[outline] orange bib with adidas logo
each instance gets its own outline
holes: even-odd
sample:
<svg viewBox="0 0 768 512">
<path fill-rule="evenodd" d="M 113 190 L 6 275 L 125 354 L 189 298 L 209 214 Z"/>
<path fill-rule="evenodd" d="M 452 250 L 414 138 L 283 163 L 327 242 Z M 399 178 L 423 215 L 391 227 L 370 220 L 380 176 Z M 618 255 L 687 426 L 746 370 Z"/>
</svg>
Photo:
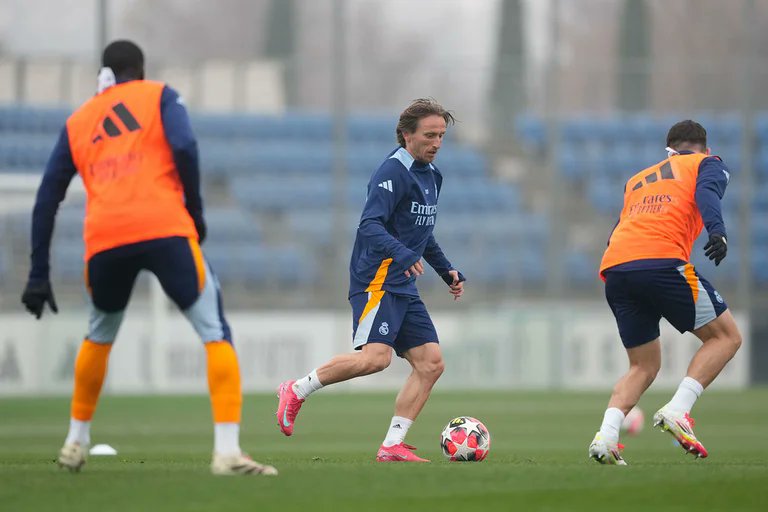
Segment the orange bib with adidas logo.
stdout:
<svg viewBox="0 0 768 512">
<path fill-rule="evenodd" d="M 166 140 L 161 118 L 160 103 L 164 84 L 159 82 L 136 80 L 116 85 L 91 99 L 70 116 L 66 124 L 73 161 L 83 181 L 87 196 L 84 236 L 86 260 L 96 253 L 119 246 L 142 241 L 173 236 L 197 237 L 194 224 L 186 209 L 183 188 L 176 169 L 171 148 Z"/>
</svg>

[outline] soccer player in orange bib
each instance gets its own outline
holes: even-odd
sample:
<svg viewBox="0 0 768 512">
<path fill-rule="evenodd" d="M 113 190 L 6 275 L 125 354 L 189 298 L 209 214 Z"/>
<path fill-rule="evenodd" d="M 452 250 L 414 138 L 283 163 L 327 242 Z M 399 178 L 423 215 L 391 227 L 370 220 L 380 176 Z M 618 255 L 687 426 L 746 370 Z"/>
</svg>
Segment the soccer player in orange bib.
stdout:
<svg viewBox="0 0 768 512">
<path fill-rule="evenodd" d="M 144 80 L 144 55 L 136 44 L 123 40 L 110 43 L 103 52 L 98 93 L 74 112 L 68 119 L 49 160 L 37 196 L 33 212 L 31 269 L 21 302 L 39 319 L 47 302 L 54 313 L 58 311 L 49 281 L 49 250 L 56 212 L 74 175 L 79 174 L 85 186 L 87 198 L 84 228 L 86 285 L 91 302 L 89 328 L 76 359 L 69 431 L 58 459 L 59 465 L 77 472 L 86 461 L 91 422 L 106 373 L 108 358 L 139 270 L 154 272 L 168 296 L 173 300 L 195 328 L 206 348 L 208 381 L 214 421 L 214 449 L 211 467 L 213 474 L 277 474 L 273 467 L 259 464 L 242 453 L 238 442 L 242 400 L 239 367 L 229 327 L 224 317 L 218 282 L 199 247 L 206 235 L 200 191 L 197 144 L 183 103 L 177 92 L 163 83 Z"/>
<path fill-rule="evenodd" d="M 625 416 L 655 379 L 661 364 L 659 321 L 664 317 L 680 332 L 690 331 L 702 341 L 702 345 L 690 362 L 687 373 L 671 400 L 654 414 L 654 425 L 672 434 L 686 452 L 701 458 L 707 457 L 707 451 L 695 435 L 690 411 L 702 392 L 716 377 L 741 346 L 741 336 L 733 317 L 719 293 L 700 275 L 689 261 L 692 247 L 702 228 L 706 227 L 709 239 L 704 248 L 706 256 L 718 266 L 727 253 L 727 240 L 720 205 L 730 178 L 729 171 L 719 157 L 710 156 L 705 129 L 695 121 L 687 120 L 673 125 L 667 136 L 668 158 L 636 174 L 627 181 L 624 192 L 624 206 L 600 265 L 600 276 L 605 282 L 606 297 L 617 322 L 621 339 L 627 351 L 630 368 L 615 386 L 601 426 L 588 449 L 589 456 L 600 463 L 626 465 L 619 442 L 619 430 Z"/>
</svg>

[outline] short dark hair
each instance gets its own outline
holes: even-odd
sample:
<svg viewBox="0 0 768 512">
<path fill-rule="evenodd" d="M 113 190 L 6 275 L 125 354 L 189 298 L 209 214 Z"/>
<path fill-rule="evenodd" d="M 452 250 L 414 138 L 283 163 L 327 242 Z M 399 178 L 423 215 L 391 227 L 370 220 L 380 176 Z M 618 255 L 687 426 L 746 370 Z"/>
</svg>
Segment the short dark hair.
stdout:
<svg viewBox="0 0 768 512">
<path fill-rule="evenodd" d="M 116 76 L 127 75 L 131 77 L 139 77 L 143 76 L 144 66 L 144 56 L 142 51 L 138 45 L 131 41 L 127 40 L 116 40 L 107 45 L 102 54 L 102 67 L 108 67 L 112 69 Z"/>
<path fill-rule="evenodd" d="M 671 127 L 667 135 L 666 143 L 668 147 L 675 149 L 680 145 L 685 143 L 692 144 L 698 144 L 705 148 L 707 147 L 707 132 L 701 124 L 692 120 L 685 120 L 677 123 Z"/>
<path fill-rule="evenodd" d="M 413 101 L 401 114 L 396 129 L 397 142 L 403 147 L 407 146 L 403 135 L 404 132 L 411 133 L 415 132 L 417 128 L 419 120 L 432 115 L 436 115 L 442 117 L 445 121 L 447 126 L 455 123 L 455 119 L 452 113 L 445 108 L 432 98 L 420 98 Z"/>
</svg>

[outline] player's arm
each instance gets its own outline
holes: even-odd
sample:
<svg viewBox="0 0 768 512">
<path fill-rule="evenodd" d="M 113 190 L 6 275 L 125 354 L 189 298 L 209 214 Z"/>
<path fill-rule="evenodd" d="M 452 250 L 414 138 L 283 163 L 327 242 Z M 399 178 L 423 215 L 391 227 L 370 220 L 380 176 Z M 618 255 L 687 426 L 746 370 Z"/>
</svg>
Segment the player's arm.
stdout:
<svg viewBox="0 0 768 512">
<path fill-rule="evenodd" d="M 424 258 L 436 272 L 446 283 L 450 288 L 450 292 L 457 299 L 463 294 L 463 284 L 466 280 L 465 276 L 451 265 L 436 240 L 434 235 L 430 235 L 423 254 Z"/>
<path fill-rule="evenodd" d="M 21 299 L 27 310 L 39 319 L 42 314 L 45 303 L 48 303 L 53 312 L 58 311 L 50 283 L 50 247 L 56 215 L 60 204 L 65 199 L 67 188 L 77 171 L 72 158 L 66 126 L 61 132 L 58 140 L 50 156 L 40 185 L 38 189 L 32 215 L 31 244 L 31 267 L 27 283 Z"/>
<path fill-rule="evenodd" d="M 419 274 L 423 273 L 423 268 L 414 269 L 415 266 L 421 267 L 419 255 L 405 246 L 388 232 L 385 226 L 392 216 L 398 203 L 403 199 L 407 188 L 400 176 L 400 171 L 394 166 L 400 164 L 387 163 L 375 174 L 370 183 L 367 197 L 358 229 L 359 234 L 364 237 L 371 247 L 380 251 L 408 270 L 406 276 L 414 273 Z M 377 186 L 377 183 L 392 182 L 392 189 Z"/>
<path fill-rule="evenodd" d="M 179 94 L 172 88 L 165 86 L 161 96 L 161 117 L 166 139 L 172 150 L 174 160 L 184 191 L 187 210 L 194 221 L 200 243 L 204 241 L 207 230 L 203 214 L 203 203 L 200 191 L 200 181 L 199 158 L 197 142 L 193 133 L 188 113 Z"/>
<path fill-rule="evenodd" d="M 727 242 L 726 231 L 721 210 L 721 202 L 730 179 L 730 174 L 724 163 L 718 157 L 708 157 L 701 162 L 697 179 L 695 194 L 696 203 L 709 236 L 709 240 L 704 248 L 706 256 L 718 265 L 727 254 Z"/>
</svg>

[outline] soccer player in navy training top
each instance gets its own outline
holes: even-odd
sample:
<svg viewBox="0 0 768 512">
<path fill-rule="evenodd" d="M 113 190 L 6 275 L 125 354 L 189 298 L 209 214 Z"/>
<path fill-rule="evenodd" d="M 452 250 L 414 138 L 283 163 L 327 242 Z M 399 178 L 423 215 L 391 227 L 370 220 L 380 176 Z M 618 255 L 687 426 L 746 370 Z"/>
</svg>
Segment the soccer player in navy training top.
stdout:
<svg viewBox="0 0 768 512">
<path fill-rule="evenodd" d="M 377 461 L 429 462 L 412 453 L 415 448 L 404 443 L 405 435 L 426 402 L 433 386 L 442 373 L 444 365 L 435 328 L 416 287 L 416 279 L 424 273 L 422 256 L 444 280 L 455 299 L 462 297 L 464 277 L 447 260 L 433 235 L 443 176 L 432 163 L 440 149 L 447 125 L 455 122 L 452 114 L 432 99 L 417 99 L 402 112 L 396 130 L 399 146 L 391 153 L 369 180 L 366 204 L 362 213 L 351 258 L 349 299 L 353 312 L 353 347 L 361 352 L 339 355 L 302 378 L 283 382 L 279 387 L 278 424 L 285 436 L 292 435 L 297 414 L 306 398 L 321 387 L 384 370 L 390 363 L 393 350 L 411 364 L 412 372 L 396 398 L 394 416 L 377 456 Z"/>
</svg>

